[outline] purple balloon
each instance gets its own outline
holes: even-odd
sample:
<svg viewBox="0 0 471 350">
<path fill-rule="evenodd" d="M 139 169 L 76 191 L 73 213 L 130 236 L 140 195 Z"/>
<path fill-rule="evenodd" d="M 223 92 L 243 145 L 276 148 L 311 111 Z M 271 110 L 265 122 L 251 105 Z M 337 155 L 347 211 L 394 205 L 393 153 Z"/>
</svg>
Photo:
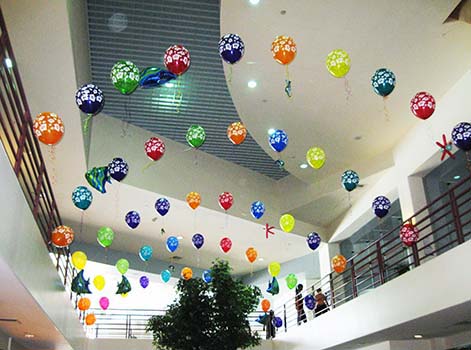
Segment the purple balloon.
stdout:
<svg viewBox="0 0 471 350">
<path fill-rule="evenodd" d="M 192 240 L 193 245 L 196 249 L 200 249 L 204 244 L 204 237 L 202 234 L 198 233 L 197 233 L 193 235 Z"/>
<path fill-rule="evenodd" d="M 315 250 L 318 248 L 321 242 L 321 239 L 319 235 L 315 232 L 311 232 L 307 237 L 307 243 L 310 249 Z"/>
<path fill-rule="evenodd" d="M 305 304 L 308 309 L 313 310 L 315 306 L 315 299 L 312 295 L 308 294 L 304 299 Z"/>
<path fill-rule="evenodd" d="M 277 328 L 278 328 L 282 327 L 283 323 L 281 318 L 277 316 L 276 315 L 272 321 L 273 325 Z"/>
<path fill-rule="evenodd" d="M 111 178 L 112 178 L 117 181 L 122 181 L 126 176 L 128 172 L 129 168 L 128 164 L 127 163 L 124 159 L 116 157 L 108 165 L 108 172 Z"/>
<path fill-rule="evenodd" d="M 389 199 L 387 197 L 383 196 L 379 196 L 374 199 L 374 200 L 372 204 L 372 208 L 376 216 L 380 218 L 382 218 L 388 214 L 389 210 L 391 207 L 391 203 Z"/>
<path fill-rule="evenodd" d="M 125 220 L 128 226 L 133 229 L 137 228 L 137 227 L 140 223 L 140 216 L 138 212 L 134 211 L 131 211 L 127 213 L 125 217 Z"/>
<path fill-rule="evenodd" d="M 142 288 L 147 288 L 149 284 L 149 278 L 146 276 L 142 276 L 139 281 Z"/>
<path fill-rule="evenodd" d="M 170 202 L 165 198 L 159 198 L 156 202 L 155 204 L 155 208 L 158 213 L 162 216 L 165 216 L 168 212 L 170 208 Z"/>
</svg>

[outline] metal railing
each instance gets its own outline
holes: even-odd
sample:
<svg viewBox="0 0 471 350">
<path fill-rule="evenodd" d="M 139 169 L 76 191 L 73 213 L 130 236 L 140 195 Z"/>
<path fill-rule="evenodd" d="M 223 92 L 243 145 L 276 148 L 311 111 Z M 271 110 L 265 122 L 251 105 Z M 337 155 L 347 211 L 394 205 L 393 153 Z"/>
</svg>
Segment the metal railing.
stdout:
<svg viewBox="0 0 471 350">
<path fill-rule="evenodd" d="M 341 273 L 332 272 L 304 290 L 302 294 L 303 299 L 307 294 L 314 294 L 319 287 L 327 297 L 329 309 L 335 308 L 387 282 L 437 256 L 463 243 L 471 238 L 471 177 L 467 177 L 452 187 L 421 210 L 350 258 L 347 263 L 347 268 Z M 298 324 L 298 313 L 295 306 L 295 296 L 275 309 L 275 314 L 283 318 L 284 322 L 284 331 Z M 410 247 L 405 246 L 400 239 L 399 232 L 402 225 L 411 222 L 419 231 L 420 239 Z M 304 308 L 310 319 L 321 316 L 321 314 L 315 314 L 315 309 L 311 312 Z"/>
</svg>

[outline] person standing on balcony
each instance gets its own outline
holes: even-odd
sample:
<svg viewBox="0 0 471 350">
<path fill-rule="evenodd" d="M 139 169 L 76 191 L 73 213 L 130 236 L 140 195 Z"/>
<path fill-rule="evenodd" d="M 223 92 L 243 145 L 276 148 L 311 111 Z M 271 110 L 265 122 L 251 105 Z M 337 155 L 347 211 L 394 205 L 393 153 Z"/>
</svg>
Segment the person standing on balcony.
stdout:
<svg viewBox="0 0 471 350">
<path fill-rule="evenodd" d="M 315 300 L 316 298 L 316 306 L 314 312 L 314 316 L 316 317 L 320 315 L 329 311 L 329 309 L 327 303 L 327 299 L 325 295 L 322 292 L 321 288 L 320 288 L 316 290 Z"/>
<path fill-rule="evenodd" d="M 304 309 L 304 305 L 303 298 L 302 294 L 303 286 L 302 284 L 298 284 L 296 288 L 295 302 L 295 306 L 297 311 L 297 322 L 299 326 L 302 322 L 306 323 L 307 321 L 306 315 Z"/>
<path fill-rule="evenodd" d="M 266 337 L 267 341 L 269 339 L 275 338 L 276 333 L 276 329 L 274 323 L 274 319 L 275 315 L 273 310 L 270 310 L 268 315 L 266 319 Z"/>
</svg>

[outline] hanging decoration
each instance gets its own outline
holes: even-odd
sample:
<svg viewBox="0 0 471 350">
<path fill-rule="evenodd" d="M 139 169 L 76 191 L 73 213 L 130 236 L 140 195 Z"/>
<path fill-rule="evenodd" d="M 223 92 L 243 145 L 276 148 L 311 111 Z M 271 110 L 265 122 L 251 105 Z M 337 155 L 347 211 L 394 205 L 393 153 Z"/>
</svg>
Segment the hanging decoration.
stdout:
<svg viewBox="0 0 471 350">
<path fill-rule="evenodd" d="M 244 50 L 245 46 L 242 40 L 239 35 L 235 34 L 226 34 L 220 39 L 219 44 L 219 53 L 222 59 L 226 62 L 232 65 L 240 61 L 244 54 Z"/>
<path fill-rule="evenodd" d="M 84 294 L 91 294 L 91 292 L 89 289 L 89 279 L 85 279 L 83 274 L 85 273 L 82 269 L 73 279 L 71 283 L 71 290 L 75 293 L 79 295 Z"/>
<path fill-rule="evenodd" d="M 108 165 L 108 172 L 110 177 L 115 180 L 119 182 L 123 180 L 126 176 L 129 170 L 129 167 L 127 163 L 124 159 L 117 157 L 116 156 Z"/>
<path fill-rule="evenodd" d="M 273 295 L 277 295 L 279 292 L 279 284 L 276 278 L 277 277 L 273 277 L 271 282 L 269 282 L 268 287 L 266 291 L 271 294 Z"/>
<path fill-rule="evenodd" d="M 201 201 L 201 197 L 199 193 L 195 192 L 191 192 L 187 194 L 186 201 L 190 207 L 194 210 L 200 205 Z"/>
<path fill-rule="evenodd" d="M 151 246 L 147 245 L 143 245 L 140 249 L 139 252 L 139 256 L 141 260 L 145 262 L 149 261 L 152 257 L 153 253 L 153 249 Z"/>
<path fill-rule="evenodd" d="M 288 135 L 282 130 L 277 129 L 268 136 L 268 140 L 270 145 L 273 150 L 279 153 L 283 151 L 286 147 L 288 144 Z"/>
<path fill-rule="evenodd" d="M 88 314 L 85 318 L 85 322 L 87 326 L 90 326 L 95 324 L 96 320 L 96 316 L 92 313 Z"/>
<path fill-rule="evenodd" d="M 438 141 L 435 142 L 437 146 L 441 149 L 441 156 L 440 160 L 442 161 L 444 160 L 446 156 L 448 156 L 453 159 L 455 159 L 455 155 L 452 152 L 453 147 L 453 143 L 451 141 L 447 141 L 446 135 L 444 134 L 442 134 L 442 143 L 441 143 Z"/>
<path fill-rule="evenodd" d="M 69 227 L 64 225 L 60 225 L 54 229 L 51 235 L 51 241 L 53 245 L 59 248 L 63 248 L 67 247 L 73 242 L 74 238 L 74 231 Z"/>
<path fill-rule="evenodd" d="M 310 294 L 308 294 L 304 299 L 304 303 L 306 307 L 310 310 L 313 310 L 315 306 L 315 298 Z"/>
<path fill-rule="evenodd" d="M 170 280 L 171 276 L 171 272 L 168 270 L 163 270 L 161 273 L 161 278 L 164 283 L 166 283 Z"/>
<path fill-rule="evenodd" d="M 278 262 L 271 262 L 268 266 L 268 271 L 270 275 L 270 276 L 275 277 L 280 273 L 281 267 L 280 263 Z"/>
<path fill-rule="evenodd" d="M 190 53 L 186 48 L 181 45 L 173 45 L 168 48 L 165 52 L 164 57 L 164 63 L 168 71 L 178 76 L 183 74 L 189 69 L 191 62 Z"/>
<path fill-rule="evenodd" d="M 234 122 L 229 125 L 227 129 L 227 136 L 230 141 L 235 145 L 239 145 L 245 141 L 247 134 L 247 130 L 242 122 L 238 121 L 240 122 Z"/>
<path fill-rule="evenodd" d="M 84 252 L 80 251 L 75 251 L 72 255 L 71 259 L 72 261 L 73 266 L 78 270 L 83 270 L 87 262 L 87 256 Z"/>
<path fill-rule="evenodd" d="M 375 93 L 382 97 L 386 97 L 391 94 L 395 87 L 396 83 L 396 78 L 394 73 L 390 70 L 386 68 L 380 68 L 375 72 L 371 78 L 371 84 L 373 89 Z"/>
<path fill-rule="evenodd" d="M 139 213 L 135 211 L 130 211 L 126 214 L 125 219 L 125 221 L 129 228 L 134 229 L 138 227 L 141 221 Z"/>
<path fill-rule="evenodd" d="M 211 270 L 204 270 L 202 274 L 202 278 L 205 283 L 211 283 L 212 281 Z"/>
<path fill-rule="evenodd" d="M 288 65 L 293 61 L 296 56 L 297 48 L 293 38 L 288 36 L 277 36 L 272 43 L 271 51 L 276 62 L 282 65 L 286 65 L 285 89 L 284 89 L 287 96 L 290 98 L 292 97 L 291 82 L 289 75 Z"/>
<path fill-rule="evenodd" d="M 277 316 L 276 315 L 272 321 L 273 327 L 274 325 L 277 329 L 278 328 L 282 327 L 283 323 L 282 319 L 279 317 Z"/>
<path fill-rule="evenodd" d="M 202 235 L 203 234 L 197 233 L 192 236 L 192 243 L 195 249 L 199 250 L 204 244 L 204 236 Z"/>
<path fill-rule="evenodd" d="M 87 116 L 84 122 L 84 131 L 87 132 L 89 127 L 89 123 L 92 117 L 97 114 L 100 113 L 103 108 L 104 104 L 104 96 L 100 88 L 93 84 L 85 84 L 80 87 L 77 91 L 75 95 L 76 104 L 81 111 L 87 115 Z"/>
<path fill-rule="evenodd" d="M 144 289 L 148 287 L 150 282 L 149 278 L 146 276 L 141 276 L 139 280 L 139 282 L 142 288 L 144 288 Z"/>
<path fill-rule="evenodd" d="M 258 220 L 259 219 L 264 215 L 265 210 L 265 206 L 263 202 L 259 201 L 252 202 L 250 210 L 253 217 Z"/>
<path fill-rule="evenodd" d="M 101 297 L 99 301 L 99 306 L 100 304 L 101 309 L 106 311 L 108 308 L 110 303 L 108 298 L 106 297 Z"/>
<path fill-rule="evenodd" d="M 157 137 L 152 137 L 146 141 L 144 145 L 145 151 L 147 156 L 153 161 L 157 161 L 162 158 L 165 152 L 165 145 L 163 141 L 159 138 Z"/>
<path fill-rule="evenodd" d="M 111 74 L 111 80 L 116 89 L 122 94 L 127 95 L 131 94 L 135 91 L 139 84 L 139 69 L 133 62 L 125 60 L 120 60 L 112 67 Z"/>
<path fill-rule="evenodd" d="M 108 227 L 101 227 L 97 232 L 97 240 L 100 245 L 105 248 L 106 248 L 110 247 L 114 239 L 114 233 L 112 229 Z"/>
<path fill-rule="evenodd" d="M 413 245 L 418 241 L 419 237 L 419 230 L 416 226 L 411 223 L 406 223 L 401 227 L 400 232 L 400 238 L 403 243 L 407 246 L 409 247 Z"/>
<path fill-rule="evenodd" d="M 140 73 L 139 86 L 144 89 L 158 88 L 171 81 L 177 78 L 177 75 L 171 72 L 161 68 L 155 67 L 147 67 Z"/>
<path fill-rule="evenodd" d="M 335 272 L 340 273 L 344 272 L 346 268 L 347 264 L 347 262 L 346 258 L 342 255 L 339 254 L 339 255 L 334 256 L 332 259 L 332 267 Z"/>
<path fill-rule="evenodd" d="M 275 230 L 275 227 L 268 224 L 268 223 L 266 224 L 265 225 L 265 229 L 266 239 L 268 239 L 270 234 L 273 235 L 275 234 L 273 230 L 274 228 Z"/>
<path fill-rule="evenodd" d="M 330 74 L 337 78 L 341 78 L 345 76 L 349 72 L 351 65 L 351 61 L 349 56 L 345 50 L 339 49 L 335 49 L 329 53 L 326 59 L 326 67 Z"/>
<path fill-rule="evenodd" d="M 229 192 L 224 192 L 220 194 L 218 198 L 219 204 L 223 210 L 224 209 L 226 211 L 230 209 L 233 204 L 233 195 Z"/>
<path fill-rule="evenodd" d="M 167 239 L 166 244 L 167 250 L 171 253 L 175 252 L 177 249 L 179 245 L 179 240 L 174 236 L 169 236 Z"/>
<path fill-rule="evenodd" d="M 184 280 L 188 280 L 192 278 L 193 274 L 193 272 L 191 268 L 189 267 L 184 267 L 181 271 L 181 276 Z"/>
<path fill-rule="evenodd" d="M 413 114 L 417 117 L 424 120 L 428 119 L 432 115 L 435 110 L 435 100 L 432 95 L 427 92 L 422 91 L 417 93 L 410 101 L 410 108 Z"/>
<path fill-rule="evenodd" d="M 188 130 L 186 134 L 186 140 L 189 145 L 194 148 L 198 148 L 202 146 L 205 141 L 206 137 L 205 131 L 203 127 L 199 125 L 191 125 Z"/>
<path fill-rule="evenodd" d="M 118 283 L 117 288 L 116 294 L 120 294 L 120 295 L 124 296 L 131 291 L 131 285 L 128 279 L 123 274 L 122 277 L 122 279 L 120 283 Z"/>
<path fill-rule="evenodd" d="M 246 251 L 246 257 L 249 262 L 252 263 L 256 261 L 258 254 L 255 248 L 251 247 L 249 247 Z"/>
<path fill-rule="evenodd" d="M 351 170 L 347 170 L 342 174 L 341 179 L 341 183 L 345 190 L 349 192 L 353 191 L 358 186 L 360 179 L 358 175 L 355 171 Z"/>
<path fill-rule="evenodd" d="M 89 208 L 93 200 L 93 196 L 92 193 L 87 187 L 83 186 L 79 186 L 77 187 L 76 187 L 72 194 L 72 201 L 73 203 L 78 209 L 85 210 Z"/>
<path fill-rule="evenodd" d="M 159 198 L 155 203 L 155 209 L 161 216 L 165 216 L 169 211 L 170 207 L 170 202 L 165 198 Z"/>
<path fill-rule="evenodd" d="M 220 246 L 221 250 L 225 253 L 228 253 L 232 247 L 232 241 L 227 237 L 223 237 L 220 242 Z"/>
<path fill-rule="evenodd" d="M 64 133 L 64 127 L 62 119 L 56 114 L 51 112 L 43 112 L 38 114 L 33 123 L 33 130 L 35 135 L 39 141 L 47 145 L 54 145 L 58 143 L 61 139 Z"/>
<path fill-rule="evenodd" d="M 279 222 L 280 226 L 283 231 L 288 233 L 292 231 L 294 229 L 295 225 L 295 221 L 294 217 L 290 214 L 285 214 L 281 216 Z"/>
<path fill-rule="evenodd" d="M 128 271 L 129 267 L 129 263 L 127 259 L 121 258 L 116 263 L 116 267 L 119 272 L 123 275 Z"/>
<path fill-rule="evenodd" d="M 111 183 L 110 178 L 108 171 L 108 169 L 105 165 L 104 167 L 95 167 L 89 170 L 85 173 L 85 177 L 87 181 L 90 185 L 92 187 L 96 190 L 102 193 L 106 193 L 106 189 L 105 187 L 106 183 Z"/>
<path fill-rule="evenodd" d="M 259 315 L 255 321 L 256 322 L 262 325 L 266 326 L 268 318 L 268 313 L 265 312 L 265 313 Z"/>
<path fill-rule="evenodd" d="M 77 303 L 77 308 L 81 311 L 85 311 L 89 309 L 91 305 L 91 302 L 89 298 L 83 297 L 79 299 Z"/>
<path fill-rule="evenodd" d="M 471 149 L 471 124 L 467 122 L 460 122 L 453 128 L 451 136 L 452 139 L 454 144 L 460 149 L 466 152 L 470 151 Z"/>
<path fill-rule="evenodd" d="M 387 197 L 383 196 L 379 196 L 374 199 L 372 204 L 372 208 L 374 212 L 377 217 L 381 218 L 385 217 L 388 213 L 391 206 L 391 202 L 390 201 Z"/>
<path fill-rule="evenodd" d="M 93 284 L 98 291 L 100 291 L 104 289 L 105 285 L 105 278 L 101 275 L 96 275 L 93 280 Z"/>
<path fill-rule="evenodd" d="M 290 273 L 285 279 L 287 286 L 290 289 L 294 289 L 292 288 L 296 287 L 298 281 L 296 275 L 292 273 Z"/>
<path fill-rule="evenodd" d="M 308 245 L 310 249 L 314 251 L 320 246 L 321 240 L 320 236 L 319 234 L 315 232 L 310 232 L 312 233 L 309 233 L 306 240 Z"/>
<path fill-rule="evenodd" d="M 263 299 L 261 302 L 261 307 L 264 312 L 268 312 L 268 311 L 270 308 L 271 304 L 269 300 L 267 299 Z"/>
<path fill-rule="evenodd" d="M 312 147 L 307 151 L 306 156 L 307 163 L 314 169 L 318 169 L 322 168 L 326 160 L 326 156 L 324 151 L 322 148 L 318 147 Z"/>
</svg>

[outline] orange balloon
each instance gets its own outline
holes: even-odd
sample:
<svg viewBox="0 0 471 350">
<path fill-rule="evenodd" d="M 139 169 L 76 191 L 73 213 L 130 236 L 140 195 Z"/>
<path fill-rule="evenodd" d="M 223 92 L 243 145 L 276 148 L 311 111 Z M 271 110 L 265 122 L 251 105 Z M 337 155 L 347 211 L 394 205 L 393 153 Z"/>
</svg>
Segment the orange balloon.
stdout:
<svg viewBox="0 0 471 350">
<path fill-rule="evenodd" d="M 181 272 L 181 276 L 186 280 L 192 279 L 193 273 L 192 269 L 188 267 L 184 267 Z"/>
<path fill-rule="evenodd" d="M 345 270 L 347 265 L 347 261 L 345 257 L 342 255 L 337 255 L 332 258 L 332 267 L 336 273 L 341 273 Z"/>
<path fill-rule="evenodd" d="M 54 145 L 60 141 L 64 133 L 64 127 L 63 123 L 61 119 L 57 114 L 49 112 L 44 112 L 39 114 L 36 118 L 33 123 L 33 129 L 34 133 L 39 140 L 43 143 L 49 145 Z"/>
<path fill-rule="evenodd" d="M 231 124 L 230 124 L 227 130 L 227 136 L 233 144 L 239 145 L 240 144 L 245 140 L 247 134 L 247 130 L 242 122 L 235 122 Z"/>
<path fill-rule="evenodd" d="M 200 204 L 201 202 L 201 197 L 199 193 L 195 192 L 191 192 L 187 194 L 186 200 L 187 202 L 190 207 L 195 210 Z"/>
<path fill-rule="evenodd" d="M 286 36 L 277 36 L 275 40 L 273 41 L 271 50 L 274 58 L 277 62 L 283 65 L 287 65 L 293 61 L 296 55 L 297 50 L 296 45 L 292 37 Z"/>
<path fill-rule="evenodd" d="M 80 299 L 79 300 L 77 304 L 77 305 L 80 311 L 85 311 L 89 309 L 91 304 L 91 302 L 89 298 L 84 297 Z"/>
<path fill-rule="evenodd" d="M 262 309 L 265 312 L 267 312 L 270 308 L 271 305 L 269 300 L 265 299 L 263 299 L 261 303 Z"/>
<path fill-rule="evenodd" d="M 73 241 L 74 239 L 74 232 L 70 227 L 63 225 L 62 225 L 55 228 L 51 235 L 51 240 L 53 244 L 57 247 L 61 248 L 69 246 Z"/>
<path fill-rule="evenodd" d="M 86 325 L 90 326 L 94 324 L 96 322 L 96 318 L 94 314 L 92 313 L 91 313 L 86 316 L 85 321 Z"/>
<path fill-rule="evenodd" d="M 249 247 L 246 251 L 246 256 L 249 262 L 252 263 L 257 259 L 258 254 L 256 250 L 253 247 Z"/>
</svg>

